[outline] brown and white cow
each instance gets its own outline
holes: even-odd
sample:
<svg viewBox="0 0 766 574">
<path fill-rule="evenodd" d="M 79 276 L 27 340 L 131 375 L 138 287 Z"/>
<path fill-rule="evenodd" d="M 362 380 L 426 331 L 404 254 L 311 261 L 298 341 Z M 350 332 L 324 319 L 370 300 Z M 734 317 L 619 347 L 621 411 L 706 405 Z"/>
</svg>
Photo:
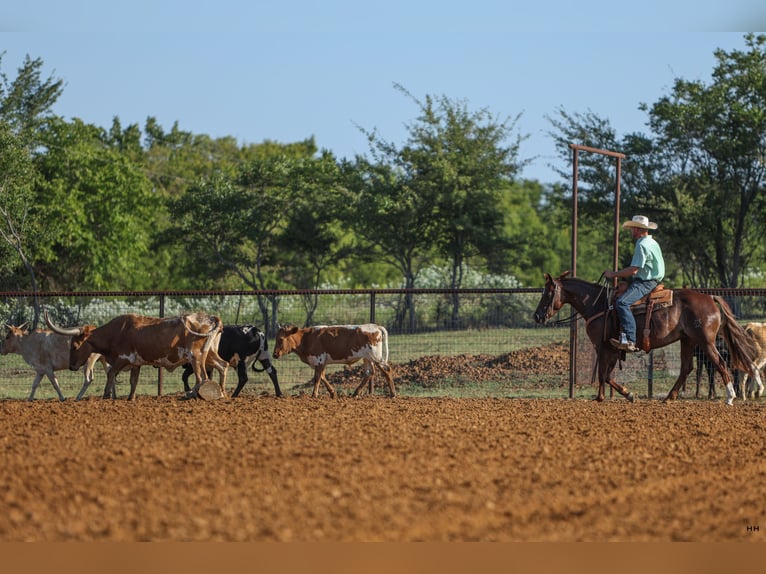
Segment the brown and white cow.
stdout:
<svg viewBox="0 0 766 574">
<path fill-rule="evenodd" d="M 766 365 L 766 323 L 751 322 L 745 325 L 745 330 L 755 341 L 759 349 L 759 354 L 755 357 L 753 369 L 755 374 L 754 383 L 750 385 L 751 389 L 748 389 L 748 381 L 749 375 L 745 373 L 742 385 L 743 399 L 749 395 L 755 398 L 759 397 L 763 394 L 764 386 L 760 376 L 760 372 Z"/>
<path fill-rule="evenodd" d="M 324 376 L 326 366 L 332 364 L 342 364 L 349 365 L 361 360 L 365 362 L 366 372 L 361 384 L 353 392 L 355 397 L 367 383 L 372 394 L 374 373 L 376 367 L 381 370 L 386 378 L 391 398 L 397 396 L 391 374 L 391 368 L 388 364 L 388 333 L 384 327 L 374 324 L 341 325 L 300 328 L 292 326 L 281 327 L 277 333 L 273 358 L 277 358 L 294 351 L 302 361 L 315 369 L 312 397 L 317 397 L 321 380 L 331 396 L 336 397 L 336 392 Z"/>
<path fill-rule="evenodd" d="M 225 395 L 225 380 L 228 363 L 218 356 L 217 348 L 223 326 L 220 318 L 202 313 L 196 313 L 164 318 L 159 318 L 128 314 L 118 316 L 98 328 L 91 325 L 66 329 L 53 324 L 45 312 L 45 321 L 55 332 L 71 336 L 69 367 L 74 370 L 82 366 L 91 353 L 101 353 L 110 364 L 104 398 L 108 397 L 113 388 L 117 373 L 125 369 L 131 368 L 131 389 L 128 400 L 134 399 L 138 377 L 138 371 L 142 365 L 163 367 L 170 371 L 181 365 L 191 362 L 197 383 L 192 391 L 195 396 L 199 388 L 206 379 L 206 368 L 215 368 L 220 374 L 221 393 Z"/>
<path fill-rule="evenodd" d="M 69 354 L 71 337 L 44 330 L 37 330 L 30 332 L 24 329 L 24 325 L 19 326 L 7 325 L 8 333 L 3 343 L 0 354 L 5 355 L 12 353 L 18 354 L 35 370 L 36 374 L 28 400 L 32 401 L 43 376 L 47 376 L 61 401 L 65 400 L 54 371 L 69 369 Z M 79 400 L 93 379 L 94 364 L 99 360 L 107 373 L 108 365 L 104 357 L 99 354 L 93 353 L 87 359 L 84 365 L 84 383 L 76 399 Z"/>
</svg>

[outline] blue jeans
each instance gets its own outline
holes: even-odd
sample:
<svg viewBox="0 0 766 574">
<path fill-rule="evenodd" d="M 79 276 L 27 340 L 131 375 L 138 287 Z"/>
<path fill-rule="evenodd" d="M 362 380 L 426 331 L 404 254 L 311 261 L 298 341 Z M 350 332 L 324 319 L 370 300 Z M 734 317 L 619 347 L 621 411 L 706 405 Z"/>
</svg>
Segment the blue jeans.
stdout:
<svg viewBox="0 0 766 574">
<path fill-rule="evenodd" d="M 615 300 L 615 308 L 620 322 L 621 330 L 630 342 L 636 343 L 636 327 L 635 318 L 629 307 L 648 293 L 659 284 L 656 280 L 645 280 L 634 279 L 629 285 L 624 293 Z"/>
</svg>

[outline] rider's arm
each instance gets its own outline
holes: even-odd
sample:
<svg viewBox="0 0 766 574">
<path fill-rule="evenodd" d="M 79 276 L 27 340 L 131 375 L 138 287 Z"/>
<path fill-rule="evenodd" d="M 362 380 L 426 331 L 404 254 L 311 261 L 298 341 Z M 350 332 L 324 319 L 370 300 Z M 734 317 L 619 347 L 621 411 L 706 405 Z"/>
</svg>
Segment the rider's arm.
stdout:
<svg viewBox="0 0 766 574">
<path fill-rule="evenodd" d="M 617 278 L 628 278 L 634 276 L 639 270 L 639 268 L 634 266 L 630 266 L 616 271 L 604 270 L 604 277 L 608 279 Z"/>
</svg>

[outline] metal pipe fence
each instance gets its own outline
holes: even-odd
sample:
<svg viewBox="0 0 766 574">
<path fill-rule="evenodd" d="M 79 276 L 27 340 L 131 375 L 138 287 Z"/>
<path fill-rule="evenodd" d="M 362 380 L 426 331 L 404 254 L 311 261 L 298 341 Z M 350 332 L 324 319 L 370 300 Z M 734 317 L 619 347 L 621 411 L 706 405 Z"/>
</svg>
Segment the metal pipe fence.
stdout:
<svg viewBox="0 0 766 574">
<path fill-rule="evenodd" d="M 569 344 L 570 327 L 541 326 L 534 323 L 532 316 L 542 289 L 473 289 L 467 290 L 429 289 L 419 290 L 373 289 L 368 290 L 202 291 L 91 292 L 58 292 L 44 293 L 10 292 L 0 293 L 0 319 L 6 324 L 43 327 L 36 312 L 43 308 L 62 326 L 101 325 L 119 314 L 130 313 L 159 317 L 202 311 L 220 316 L 227 325 L 253 324 L 267 332 L 271 351 L 275 330 L 279 324 L 305 325 L 379 323 L 389 330 L 390 361 L 396 366 L 429 356 L 499 356 L 524 349 Z M 673 384 L 678 372 L 678 344 L 646 354 L 631 355 L 617 374 L 618 380 L 645 396 L 658 395 Z M 0 398 L 24 398 L 30 391 L 34 373 L 18 354 L 0 355 Z M 729 301 L 741 322 L 763 321 L 766 316 L 766 290 L 701 290 L 720 295 Z M 138 393 L 147 395 L 172 394 L 182 391 L 181 368 L 171 372 L 145 366 L 141 371 Z M 303 390 L 314 372 L 291 354 L 275 362 L 283 392 L 294 394 Z M 592 396 L 593 351 L 580 327 L 576 348 L 575 379 L 579 396 Z M 75 397 L 82 383 L 82 374 L 59 370 L 57 376 L 67 397 Z M 267 375 L 250 371 L 248 384 L 243 393 L 274 394 Z M 97 369 L 95 380 L 87 396 L 101 396 L 105 375 Z M 42 380 L 36 398 L 56 398 L 49 382 Z M 562 383 L 555 396 L 567 397 L 568 372 L 550 374 L 560 376 Z M 125 396 L 128 376 L 126 371 L 117 378 L 124 383 L 117 392 Z M 519 372 L 517 385 L 523 388 L 529 376 Z M 231 369 L 228 376 L 229 388 L 236 382 L 236 373 Z M 342 366 L 330 366 L 327 373 L 341 370 Z M 570 311 L 567 306 L 561 313 L 565 317 Z"/>
</svg>

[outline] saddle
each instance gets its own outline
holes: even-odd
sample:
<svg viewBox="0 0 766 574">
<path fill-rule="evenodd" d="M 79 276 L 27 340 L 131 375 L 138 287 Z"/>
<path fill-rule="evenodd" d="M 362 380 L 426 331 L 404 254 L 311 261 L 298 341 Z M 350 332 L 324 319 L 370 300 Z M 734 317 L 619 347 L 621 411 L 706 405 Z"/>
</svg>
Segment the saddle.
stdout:
<svg viewBox="0 0 766 574">
<path fill-rule="evenodd" d="M 644 325 L 643 336 L 640 345 L 644 352 L 648 352 L 650 348 L 651 320 L 652 314 L 655 309 L 668 307 L 673 304 L 673 289 L 665 289 L 664 284 L 658 284 L 652 291 L 631 305 L 631 310 L 635 316 L 646 314 Z M 627 282 L 619 282 L 614 297 L 621 295 L 627 288 Z"/>
</svg>

